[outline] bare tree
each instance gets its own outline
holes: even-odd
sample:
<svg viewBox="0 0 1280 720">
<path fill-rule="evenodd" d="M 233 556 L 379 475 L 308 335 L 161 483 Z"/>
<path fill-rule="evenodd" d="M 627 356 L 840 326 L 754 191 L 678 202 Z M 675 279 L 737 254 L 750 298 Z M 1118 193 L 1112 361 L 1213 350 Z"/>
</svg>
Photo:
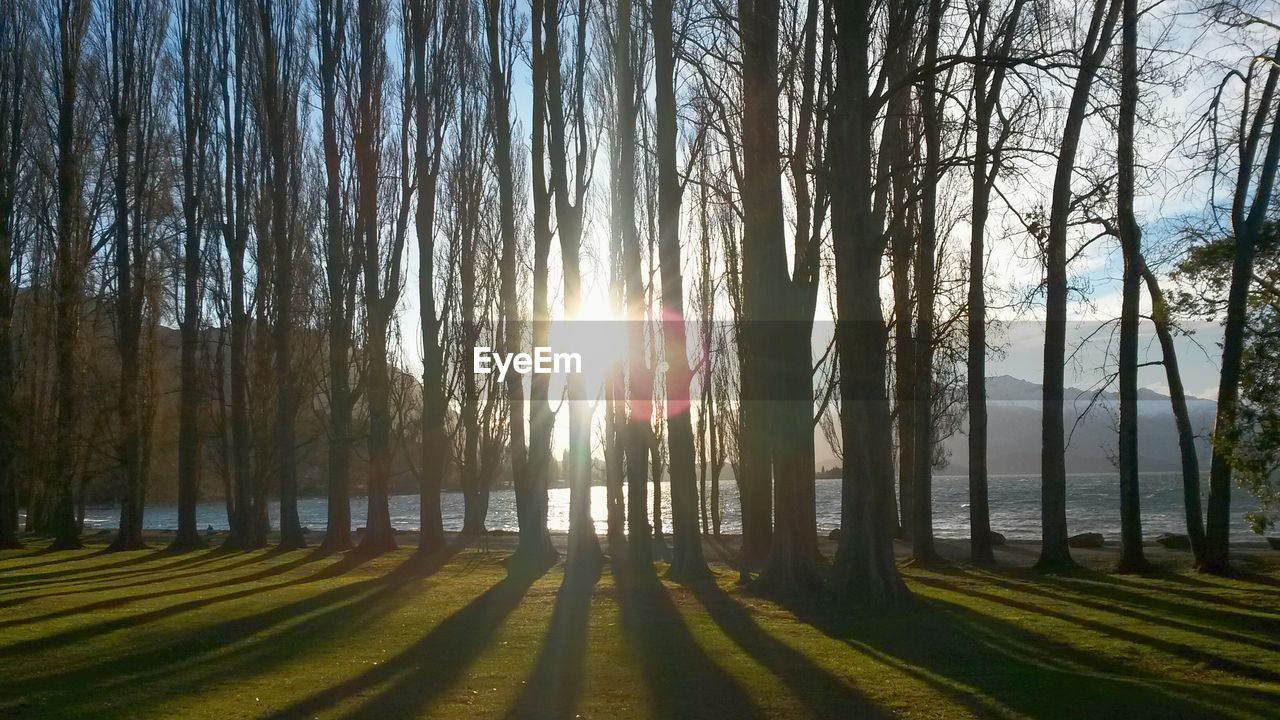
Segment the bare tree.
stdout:
<svg viewBox="0 0 1280 720">
<path fill-rule="evenodd" d="M 419 269 L 419 298 L 423 343 L 423 446 L 424 454 L 420 495 L 420 531 L 419 554 L 438 552 L 444 543 L 439 494 L 446 462 L 447 439 L 445 434 L 446 400 L 444 388 L 444 352 L 442 347 L 441 318 L 434 290 L 435 216 L 436 193 L 451 97 L 449 56 L 455 49 L 452 27 L 460 10 L 456 2 L 436 3 L 407 0 L 412 64 L 412 91 L 416 127 L 413 164 L 416 181 L 416 204 L 415 227 L 418 245 Z"/>
<path fill-rule="evenodd" d="M 328 400 L 329 434 L 326 535 L 320 547 L 327 551 L 342 551 L 352 548 L 349 479 L 352 452 L 353 412 L 356 399 L 352 386 L 352 353 L 356 290 L 363 261 L 353 256 L 357 248 L 351 231 L 345 189 L 345 170 L 343 145 L 338 129 L 346 127 L 339 107 L 340 81 L 348 64 L 347 42 L 350 24 L 346 0 L 318 0 L 315 26 L 318 44 L 318 72 L 321 113 L 321 128 L 325 174 L 325 274 L 328 299 Z"/>
<path fill-rule="evenodd" d="M 359 0 L 357 4 L 356 37 L 356 75 L 352 92 L 355 106 L 353 151 L 356 175 L 355 237 L 361 248 L 365 310 L 365 331 L 368 372 L 366 395 L 369 419 L 368 451 L 369 455 L 368 508 L 366 530 L 359 547 L 362 552 L 378 553 L 396 549 L 388 498 L 392 456 L 391 368 L 388 361 L 388 328 L 401 290 L 404 234 L 392 226 L 388 217 L 393 209 L 380 202 L 380 188 L 384 163 L 383 151 L 387 124 L 384 111 L 388 104 L 384 93 L 387 71 L 385 40 L 389 18 L 386 4 L 381 0 Z M 422 546 L 431 542 L 424 526 Z M 406 163 L 398 169 L 407 176 L 410 171 Z M 408 177 L 401 177 L 401 184 L 409 186 Z M 399 128 L 407 135 L 408 125 Z"/>
<path fill-rule="evenodd" d="M 565 316 L 571 319 L 577 319 L 581 306 L 581 278 L 580 259 L 585 195 L 588 185 L 587 170 L 593 146 L 588 136 L 585 97 L 586 53 L 589 3 L 585 0 L 580 0 L 577 6 L 571 81 L 568 88 L 570 111 L 565 110 L 566 89 L 562 80 L 559 0 L 547 0 L 544 19 L 545 42 L 547 122 L 550 138 L 550 167 L 563 269 Z M 588 573 L 599 569 L 602 557 L 590 510 L 591 457 L 590 453 L 591 411 L 580 374 L 571 374 L 567 380 L 569 412 L 569 441 L 570 523 L 569 564 Z M 566 125 L 573 125 L 575 165 L 572 184 L 569 173 L 569 134 Z"/>
<path fill-rule="evenodd" d="M 1001 169 L 999 150 L 1006 134 L 1002 133 L 993 140 L 991 133 L 1007 72 L 1012 43 L 1017 34 L 1025 0 L 1014 0 L 992 35 L 988 46 L 988 30 L 993 20 L 990 9 L 990 0 L 981 0 L 977 9 L 974 43 L 976 53 L 973 79 L 974 157 L 972 171 L 972 214 L 969 257 L 968 324 L 969 489 L 971 534 L 970 555 L 972 561 L 980 564 L 994 562 L 991 538 L 987 469 L 986 353 L 987 349 L 985 274 L 986 246 L 986 228 L 992 190 Z M 995 66 L 988 68 L 988 58 Z"/>
<path fill-rule="evenodd" d="M 531 0 L 532 67 L 531 156 L 533 214 L 532 343 L 534 347 L 547 346 L 549 339 L 549 256 L 552 239 L 551 218 L 551 187 L 546 176 L 549 57 L 544 39 L 547 11 L 546 0 Z M 531 492 L 530 513 L 528 523 L 522 523 L 518 556 L 534 565 L 553 560 L 556 552 L 546 537 L 547 515 L 546 491 L 549 481 L 552 461 L 551 442 L 555 419 L 549 401 L 549 376 L 542 374 L 532 376 L 530 383 L 529 438 L 529 467 Z"/>
<path fill-rule="evenodd" d="M 1143 552 L 1139 483 L 1137 398 L 1138 392 L 1138 326 L 1142 276 L 1141 233 L 1134 210 L 1136 162 L 1134 140 L 1139 91 L 1138 76 L 1138 15 L 1137 0 L 1121 0 L 1121 81 L 1117 151 L 1118 175 L 1117 222 L 1124 259 L 1118 378 L 1120 398 L 1118 461 L 1120 478 L 1120 503 L 1122 552 L 1118 568 L 1123 572 L 1143 572 L 1149 568 Z"/>
<path fill-rule="evenodd" d="M 232 498 L 228 504 L 230 530 L 225 544 L 230 548 L 241 549 L 264 546 L 265 538 L 258 531 L 258 519 L 266 510 L 258 507 L 256 484 L 251 465 L 252 436 L 249 403 L 249 361 L 250 323 L 246 298 L 246 257 L 249 241 L 250 187 L 257 173 L 256 165 L 248 165 L 249 117 L 246 97 L 249 91 L 248 19 L 242 15 L 242 3 L 219 3 L 219 74 L 226 79 L 222 84 L 221 135 L 224 141 L 224 156 L 220 165 L 223 190 L 221 201 L 223 243 L 228 257 L 230 328 L 229 348 L 231 451 Z"/>
<path fill-rule="evenodd" d="M 629 0 L 617 2 L 614 53 L 614 78 L 616 169 L 612 182 L 614 197 L 614 222 L 617 226 L 622 257 L 622 289 L 626 316 L 628 361 L 627 374 L 627 413 L 625 426 L 622 432 L 628 495 L 628 550 L 633 561 L 639 565 L 647 565 L 651 559 L 651 527 L 649 519 L 647 497 L 652 411 L 653 376 L 645 361 L 644 320 L 644 279 L 641 264 L 641 245 L 635 218 L 636 172 L 635 146 L 636 140 L 637 97 L 641 87 L 636 70 L 637 54 L 632 46 L 633 33 L 632 24 L 633 3 Z"/>
<path fill-rule="evenodd" d="M 1243 101 L 1237 117 L 1219 120 L 1234 124 L 1236 163 L 1229 218 L 1236 242 L 1225 312 L 1224 335 L 1209 485 L 1205 554 L 1199 569 L 1210 573 L 1229 575 L 1231 571 L 1229 552 L 1230 496 L 1232 485 L 1232 454 L 1238 432 L 1240 383 L 1248 297 L 1258 240 L 1272 208 L 1280 159 L 1280 64 L 1274 60 L 1280 53 L 1280 41 L 1269 59 L 1261 55 L 1250 58 L 1247 72 L 1232 71 L 1227 79 L 1235 78 L 1244 86 Z M 1216 18 L 1229 25 L 1252 26 L 1257 19 L 1234 3 L 1223 3 L 1214 7 Z M 1219 100 L 1215 98 L 1213 117 L 1217 121 Z M 1217 170 L 1219 153 L 1215 152 L 1214 166 Z"/>
<path fill-rule="evenodd" d="M 875 17 L 873 3 L 858 1 L 835 5 L 835 27 L 837 34 L 836 71 L 830 134 L 831 184 L 845 191 L 832 199 L 832 233 L 835 252 L 837 299 L 836 345 L 840 360 L 840 400 L 843 461 L 841 535 L 835 562 L 835 582 L 839 596 L 847 603 L 880 606 L 902 603 L 910 595 L 894 563 L 891 523 L 893 495 L 889 404 L 885 388 L 886 329 L 879 305 L 879 265 L 884 249 L 883 220 L 873 204 L 872 128 L 876 106 L 872 99 L 869 62 Z M 889 37 L 901 42 L 909 2 L 895 2 L 888 4 Z M 892 88 L 900 82 L 902 68 L 888 63 L 886 86 Z"/>
<path fill-rule="evenodd" d="M 102 16 L 101 49 L 108 79 L 106 97 L 113 160 L 112 179 L 113 188 L 112 251 L 115 274 L 115 339 L 120 361 L 117 404 L 120 522 L 110 550 L 131 550 L 145 547 L 142 532 L 146 478 L 144 464 L 145 413 L 142 404 L 142 338 L 146 299 L 149 250 L 146 237 L 151 176 L 155 169 L 154 132 L 156 109 L 154 99 L 157 66 L 168 19 L 166 4 L 113 0 Z"/>
<path fill-rule="evenodd" d="M 673 539 L 673 556 L 669 574 L 672 578 L 687 582 L 708 576 L 698 525 L 698 495 L 695 470 L 695 453 L 690 392 L 692 377 L 686 346 L 687 339 L 684 312 L 684 286 L 680 242 L 680 207 L 684 187 L 677 166 L 676 55 L 672 0 L 654 0 L 651 17 L 655 56 L 656 140 L 659 180 L 659 246 L 662 292 L 660 317 L 667 368 L 664 380 L 666 395 L 666 418 L 670 448 Z"/>
<path fill-rule="evenodd" d="M 1071 566 L 1066 515 L 1066 483 L 1063 402 L 1067 300 L 1067 238 L 1073 204 L 1072 183 L 1084 117 L 1089 108 L 1091 87 L 1110 46 L 1119 12 L 1120 0 L 1094 0 L 1085 41 L 1079 50 L 1079 66 L 1063 126 L 1054 177 L 1046 242 L 1046 307 L 1042 420 L 1042 528 L 1041 553 L 1037 565 L 1044 570 Z"/>
<path fill-rule="evenodd" d="M 31 64 L 31 8 L 27 2 L 13 2 L 0 9 L 0 265 L 0 409 L 0 548 L 18 548 L 18 497 L 16 476 L 20 418 L 17 400 L 17 380 L 15 376 L 14 313 L 16 299 L 15 278 L 20 242 L 15 236 L 19 194 L 22 190 L 22 150 L 29 118 L 29 82 L 34 69 Z"/>
<path fill-rule="evenodd" d="M 176 138 L 181 154 L 180 208 L 182 215 L 182 308 L 180 321 L 181 343 L 178 448 L 178 528 L 171 547 L 178 550 L 204 546 L 195 521 L 202 467 L 199 410 L 206 389 L 201 373 L 200 357 L 203 296 L 201 284 L 204 267 L 203 245 L 209 205 L 205 196 L 208 186 L 216 94 L 211 63 L 206 60 L 214 54 L 213 35 L 216 19 L 213 5 L 181 0 L 176 8 L 177 30 L 172 46 L 173 62 L 179 69 Z"/>
<path fill-rule="evenodd" d="M 502 323 L 501 345 L 505 352 L 512 353 L 522 346 L 522 314 L 519 308 L 518 275 L 519 243 L 516 227 L 516 195 L 511 120 L 511 67 L 521 29 L 514 21 L 514 5 L 508 7 L 503 24 L 502 0 L 486 0 L 486 27 L 490 80 L 489 94 L 494 125 L 495 151 L 494 164 L 498 177 L 499 207 L 499 227 L 502 245 L 500 264 L 500 296 Z M 508 455 L 512 470 L 520 533 L 516 554 L 519 561 L 530 558 L 530 564 L 542 566 L 557 556 L 546 527 L 547 499 L 545 485 L 539 486 L 531 466 L 526 437 L 524 387 L 522 375 L 510 372 L 505 380 L 510 431 Z"/>
<path fill-rule="evenodd" d="M 58 0 L 46 18 L 54 112 L 52 133 L 55 139 L 56 195 L 55 305 L 56 427 L 52 491 L 49 529 L 54 537 L 53 549 L 73 549 L 81 546 L 73 492 L 77 474 L 75 426 L 78 411 L 75 363 L 76 346 L 78 342 L 84 270 L 88 259 L 89 231 L 85 217 L 81 155 L 82 131 L 77 117 L 84 45 L 92 9 L 91 0 Z"/>
</svg>

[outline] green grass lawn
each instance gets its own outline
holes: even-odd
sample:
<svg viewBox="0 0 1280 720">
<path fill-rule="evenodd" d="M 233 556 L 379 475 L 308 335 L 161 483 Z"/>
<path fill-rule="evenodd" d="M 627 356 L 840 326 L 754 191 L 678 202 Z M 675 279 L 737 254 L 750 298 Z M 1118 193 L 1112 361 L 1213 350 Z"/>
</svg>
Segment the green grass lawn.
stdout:
<svg viewBox="0 0 1280 720">
<path fill-rule="evenodd" d="M 991 572 L 957 564 L 939 570 L 903 569 L 917 598 L 910 608 L 888 613 L 839 613 L 817 598 L 786 606 L 742 592 L 729 566 L 715 563 L 718 583 L 692 588 L 607 567 L 598 582 L 565 582 L 561 565 L 532 580 L 507 576 L 504 549 L 465 548 L 434 568 L 416 564 L 409 549 L 371 559 L 297 552 L 101 553 L 101 543 L 75 553 L 45 553 L 34 542 L 29 550 L 0 552 L 0 718 L 282 717 L 730 718 L 885 717 L 1243 718 L 1280 716 L 1280 570 L 1268 559 L 1243 579 L 1222 579 L 1166 570 L 1149 577 L 1120 576 L 1087 569 L 1063 576 L 1042 577 L 1009 561 Z"/>
</svg>

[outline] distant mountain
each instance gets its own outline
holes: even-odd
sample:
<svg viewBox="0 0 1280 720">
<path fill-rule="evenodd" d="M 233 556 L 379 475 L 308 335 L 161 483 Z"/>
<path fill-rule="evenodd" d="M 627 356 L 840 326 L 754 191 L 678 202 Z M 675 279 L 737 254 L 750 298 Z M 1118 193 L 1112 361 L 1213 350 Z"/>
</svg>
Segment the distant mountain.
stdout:
<svg viewBox="0 0 1280 720">
<path fill-rule="evenodd" d="M 993 474 L 1037 474 L 1041 465 L 1041 385 L 1009 376 L 988 378 L 988 471 Z M 1068 473 L 1113 472 L 1117 445 L 1118 394 L 1114 392 L 1099 393 L 1068 387 L 1064 395 L 1064 418 L 1068 435 L 1066 464 Z M 1143 388 L 1139 390 L 1139 464 L 1142 472 L 1180 472 L 1178 440 L 1169 398 L 1155 391 Z M 1188 396 L 1189 413 L 1196 432 L 1201 470 L 1207 470 L 1209 462 L 1209 436 L 1217 405 L 1210 400 Z M 949 460 L 945 473 L 965 473 L 968 467 L 967 421 L 959 432 L 942 443 Z"/>
</svg>

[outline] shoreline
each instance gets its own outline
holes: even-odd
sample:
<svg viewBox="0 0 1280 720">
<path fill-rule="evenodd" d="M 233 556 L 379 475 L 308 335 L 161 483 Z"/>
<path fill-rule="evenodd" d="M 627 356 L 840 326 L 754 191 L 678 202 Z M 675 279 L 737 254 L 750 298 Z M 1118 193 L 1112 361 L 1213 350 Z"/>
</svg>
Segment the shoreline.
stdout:
<svg viewBox="0 0 1280 720">
<path fill-rule="evenodd" d="M 1232 560 L 1238 572 L 1280 572 L 1280 550 L 1271 549 L 1265 542 L 1231 544 Z M 1040 544 L 1037 540 L 1011 539 L 994 547 L 997 566 L 1030 570 L 1038 559 Z M 1143 544 L 1146 557 L 1156 572 L 1180 572 L 1194 570 L 1190 550 L 1170 549 L 1149 541 Z M 1113 572 L 1121 554 L 1118 541 L 1110 541 L 1098 548 L 1071 548 L 1072 557 L 1082 569 L 1105 572 Z M 445 531 L 447 541 L 460 547 L 480 548 L 487 552 L 508 552 L 514 550 L 517 538 L 514 532 L 498 531 L 468 538 L 455 531 Z M 742 536 L 727 533 L 717 537 L 703 536 L 702 543 L 707 560 L 736 567 L 735 557 Z M 949 564 L 968 566 L 968 539 L 935 538 L 935 546 L 940 556 Z M 147 549 L 131 552 L 168 552 L 167 546 L 175 532 L 171 530 L 143 530 Z M 114 533 L 114 529 L 99 529 L 82 535 L 87 550 L 104 547 Z M 401 550 L 417 547 L 418 531 L 396 530 L 395 537 Z M 210 550 L 219 551 L 228 531 L 201 532 Z M 819 537 L 819 550 L 828 561 L 834 558 L 837 542 L 824 535 Z M 901 562 L 910 561 L 911 547 L 909 543 L 898 538 L 894 542 L 895 557 Z M 41 552 L 46 539 L 38 536 L 22 535 L 27 551 L 36 548 Z M 567 533 L 551 532 L 552 543 L 564 556 L 567 546 Z M 277 552 L 278 532 L 272 531 L 264 548 L 244 552 Z M 322 533 L 309 532 L 308 546 L 300 552 L 317 552 Z M 609 537 L 598 534 L 601 547 L 609 556 Z M 353 531 L 353 540 L 357 545 L 363 532 Z M 662 538 L 670 549 L 671 541 L 669 533 Z"/>
</svg>

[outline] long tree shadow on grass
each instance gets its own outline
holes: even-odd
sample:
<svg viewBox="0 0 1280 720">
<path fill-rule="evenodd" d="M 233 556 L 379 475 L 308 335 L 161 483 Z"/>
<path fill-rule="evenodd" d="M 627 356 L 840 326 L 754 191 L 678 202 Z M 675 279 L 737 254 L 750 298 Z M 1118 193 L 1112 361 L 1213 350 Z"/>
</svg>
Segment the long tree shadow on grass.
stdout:
<svg viewBox="0 0 1280 720">
<path fill-rule="evenodd" d="M 340 560 L 309 575 L 264 585 L 258 585 L 205 598 L 200 598 L 74 628 L 56 634 L 29 639 L 0 648 L 0 658 L 20 657 L 30 653 L 46 651 L 88 640 L 103 634 L 137 627 L 195 610 L 276 590 L 338 577 L 365 562 L 367 557 L 349 554 Z M 167 597 L 173 594 L 186 594 L 202 590 L 214 590 L 272 576 L 313 560 L 310 554 L 283 566 L 256 572 L 252 575 L 210 583 L 194 588 L 184 588 L 177 593 L 160 592 L 147 595 L 153 598 Z M 36 618 L 24 619 L 18 624 L 67 616 L 67 612 L 59 611 Z M 88 606 L 79 606 L 71 610 L 78 614 L 95 608 Z M 118 604 L 132 602 L 142 597 L 120 598 Z"/>
<path fill-rule="evenodd" d="M 598 579 L 595 573 L 567 572 L 557 593 L 548 630 L 534 668 L 524 685 L 522 691 L 505 716 L 510 720 L 529 718 L 574 718 L 574 709 L 582 687 L 591 601 Z"/>
<path fill-rule="evenodd" d="M 1184 601 L 1196 601 L 1216 608 L 1229 607 L 1249 613 L 1263 613 L 1280 618 L 1280 604 L 1274 602 L 1275 594 L 1268 589 L 1243 585 L 1232 585 L 1230 580 L 1210 579 L 1180 572 L 1158 570 L 1141 578 L 1101 573 L 1088 574 L 1089 579 L 1115 586 L 1151 592 L 1150 581 L 1155 580 L 1173 586 L 1162 590 Z M 1267 598 L 1273 598 L 1271 603 L 1266 602 Z"/>
<path fill-rule="evenodd" d="M 57 581 L 48 581 L 29 587 L 0 587 L 0 592 L 23 593 L 0 600 L 0 608 L 18 606 L 35 600 L 117 590 L 171 582 L 187 578 L 226 573 L 272 559 L 288 551 L 255 552 L 251 555 L 223 565 L 210 565 L 213 561 L 230 558 L 239 552 L 215 550 L 216 556 L 187 563 L 184 558 L 196 559 L 196 556 L 186 556 L 178 562 L 136 570 Z M 258 579 L 280 573 L 285 566 L 275 565 L 256 574 Z M 313 552 L 305 557 L 307 562 L 323 559 L 324 554 Z M 248 575 L 249 580 L 231 579 L 229 583 L 252 581 L 255 575 Z M 60 588 L 52 592 L 33 592 L 53 588 Z M 146 599 L 147 596 L 135 596 L 135 599 Z"/>
<path fill-rule="evenodd" d="M 131 567 L 150 563 L 174 556 L 162 549 L 130 551 L 127 557 L 121 558 L 119 553 L 109 553 L 104 550 L 56 551 L 75 554 L 44 563 L 39 563 L 11 566 L 8 560 L 0 561 L 0 567 L 4 567 L 6 572 L 0 578 L 0 588 L 18 587 L 38 584 L 42 582 L 61 582 L 77 576 L 88 576 L 105 571 Z M 54 565 L 62 565 L 72 562 L 83 562 L 105 557 L 115 558 L 114 562 L 60 568 L 55 570 L 42 569 Z M 40 572 L 26 572 L 37 568 Z"/>
<path fill-rule="evenodd" d="M 733 677 L 713 660 L 690 632 L 664 585 L 651 567 L 634 567 L 619 561 L 612 565 L 621 608 L 623 629 L 627 641 L 636 651 L 641 660 L 651 700 L 656 710 L 655 715 L 662 718 L 718 718 L 745 720 L 764 717 L 761 710 Z"/>
<path fill-rule="evenodd" d="M 509 575 L 433 628 L 427 635 L 393 657 L 356 676 L 301 700 L 269 716 L 273 718 L 311 717 L 384 684 L 389 684 L 348 716 L 355 717 L 393 718 L 410 717 L 456 683 L 467 669 L 489 645 L 495 632 L 519 603 L 538 576 L 532 573 Z"/>
<path fill-rule="evenodd" d="M 114 609 L 145 600 L 196 593 L 255 582 L 278 576 L 327 557 L 328 553 L 312 551 L 283 563 L 272 565 L 245 575 L 227 578 L 219 578 L 199 585 L 184 586 L 179 589 L 164 589 L 111 598 L 66 608 L 35 616 L 0 621 L 0 629 L 54 620 L 82 614 Z M 354 554 L 349 554 L 336 563 L 325 568 L 311 577 L 310 581 L 332 577 L 332 573 L 341 573 L 360 564 L 367 558 Z"/>
<path fill-rule="evenodd" d="M 1209 652 L 1200 647 L 1143 633 L 1137 630 L 1123 618 L 1118 618 L 1118 622 L 1107 622 L 1049 609 L 1043 605 L 998 594 L 980 591 L 970 585 L 962 590 L 968 596 L 1003 605 L 1027 613 L 1049 617 L 1095 632 L 1153 650 L 1240 676 L 1272 683 L 1280 683 L 1280 673 Z M 915 581 L 943 589 L 952 589 L 948 583 L 928 578 L 916 577 Z M 1055 597 L 1038 589 L 1038 594 L 1051 598 Z M 1027 588 L 1015 588 L 1024 592 Z"/>
<path fill-rule="evenodd" d="M 908 613 L 853 615 L 832 610 L 809 613 L 804 619 L 829 636 L 843 641 L 856 651 L 929 686 L 980 715 L 995 717 L 1074 718 L 1089 717 L 1164 718 L 1268 717 L 1273 714 L 1280 693 L 1203 681 L 1195 682 L 1154 675 L 1102 653 L 1083 649 L 977 610 L 964 603 L 922 597 Z M 1041 608 L 1029 607 L 1026 612 L 1041 614 Z"/>
<path fill-rule="evenodd" d="M 1280 652 L 1280 642 L 1270 638 L 1280 637 L 1280 618 L 1237 613 L 1233 610 L 1194 605 L 1168 599 L 1149 587 L 1146 592 L 1109 583 L 1106 575 L 1089 570 L 1066 576 L 1060 576 L 1041 584 L 990 573 L 979 574 L 982 581 L 1007 589 L 1051 600 L 1069 599 L 1074 605 L 1184 632 L 1208 636 L 1273 652 Z"/>
<path fill-rule="evenodd" d="M 820 667 L 805 655 L 762 629 L 744 606 L 732 598 L 712 580 L 689 586 L 695 597 L 722 631 L 740 648 L 785 683 L 816 717 L 852 716 L 862 718 L 886 718 L 890 716 L 886 710 L 858 692 L 846 682 Z"/>
<path fill-rule="evenodd" d="M 236 558 L 235 562 L 221 566 L 219 572 L 240 568 L 275 557 L 281 552 L 275 549 L 243 551 L 214 547 L 203 551 L 178 553 L 165 549 L 141 551 L 137 557 L 123 562 L 64 569 L 59 571 L 15 576 L 9 583 L 0 583 L 0 592 L 11 592 L 17 590 L 41 590 L 54 587 L 84 587 L 85 591 L 91 591 L 98 582 L 125 579 L 135 580 L 150 575 L 159 575 L 178 568 L 183 570 L 182 575 L 166 574 L 165 577 L 182 577 L 198 575 L 208 570 L 210 565 L 231 558 Z M 164 558 L 176 558 L 172 563 L 154 564 Z M 94 553 L 91 557 L 106 553 Z"/>
<path fill-rule="evenodd" d="M 88 716 L 95 703 L 116 693 L 145 685 L 150 691 L 133 695 L 131 710 L 141 716 L 149 703 L 162 701 L 168 695 L 188 696 L 191 688 L 204 688 L 260 676 L 281 664 L 308 654 L 318 645 L 359 631 L 391 608 L 407 586 L 433 576 L 460 548 L 454 547 L 426 561 L 413 557 L 389 572 L 333 588 L 255 614 L 194 628 L 179 634 L 165 634 L 158 644 L 142 640 L 133 652 L 103 656 L 90 663 L 59 666 L 58 671 L 15 682 L 0 682 L 0 698 L 55 698 L 53 708 L 72 717 Z M 5 704 L 0 701 L 0 717 L 4 716 Z"/>
</svg>

